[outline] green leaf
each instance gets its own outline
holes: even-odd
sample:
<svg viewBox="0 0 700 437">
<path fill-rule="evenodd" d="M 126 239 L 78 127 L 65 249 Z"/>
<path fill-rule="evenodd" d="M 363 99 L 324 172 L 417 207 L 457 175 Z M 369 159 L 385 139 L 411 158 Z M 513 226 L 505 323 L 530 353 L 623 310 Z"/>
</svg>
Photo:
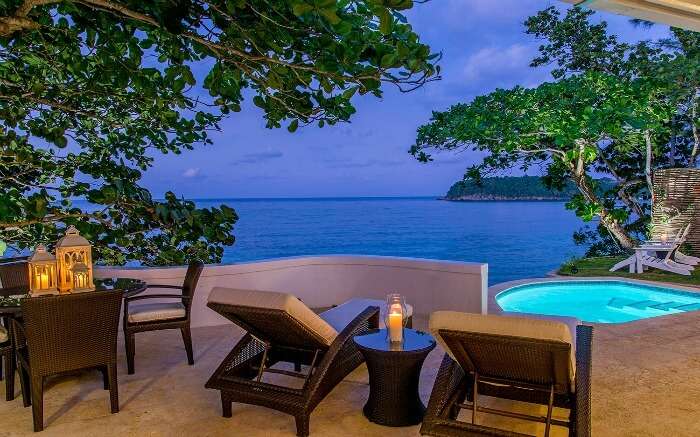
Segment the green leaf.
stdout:
<svg viewBox="0 0 700 437">
<path fill-rule="evenodd" d="M 333 9 L 323 9 L 325 10 L 321 10 L 321 14 L 332 24 L 335 25 L 340 24 L 341 20 L 336 13 L 337 12 Z"/>
<path fill-rule="evenodd" d="M 390 34 L 392 29 L 392 18 L 390 12 L 386 9 L 382 9 L 379 15 L 380 20 L 380 24 L 379 29 L 384 35 Z"/>
<path fill-rule="evenodd" d="M 314 6 L 307 4 L 303 2 L 298 2 L 293 5 L 292 10 L 295 16 L 301 16 L 314 10 Z"/>
</svg>

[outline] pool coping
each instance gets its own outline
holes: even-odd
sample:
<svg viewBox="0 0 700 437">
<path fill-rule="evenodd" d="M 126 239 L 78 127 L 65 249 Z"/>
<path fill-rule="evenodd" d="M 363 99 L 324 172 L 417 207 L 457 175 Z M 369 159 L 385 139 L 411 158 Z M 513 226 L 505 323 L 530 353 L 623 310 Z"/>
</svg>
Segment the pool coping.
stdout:
<svg viewBox="0 0 700 437">
<path fill-rule="evenodd" d="M 535 278 L 527 278 L 503 282 L 488 287 L 488 301 L 487 306 L 489 314 L 499 314 L 504 312 L 495 299 L 496 295 L 503 291 L 517 286 L 535 283 L 575 281 L 582 282 L 598 281 L 605 282 L 625 282 L 629 283 L 660 287 L 668 287 L 687 292 L 695 293 L 700 295 L 700 287 L 681 285 L 672 283 L 622 277 L 599 276 L 583 277 L 570 277 L 558 275 L 554 276 Z M 605 323 L 585 322 L 586 325 L 611 327 L 620 326 L 626 326 L 644 324 L 651 324 L 659 319 L 667 320 L 683 316 L 689 313 L 679 313 L 662 316 L 642 319 L 627 322 L 615 323 Z"/>
</svg>

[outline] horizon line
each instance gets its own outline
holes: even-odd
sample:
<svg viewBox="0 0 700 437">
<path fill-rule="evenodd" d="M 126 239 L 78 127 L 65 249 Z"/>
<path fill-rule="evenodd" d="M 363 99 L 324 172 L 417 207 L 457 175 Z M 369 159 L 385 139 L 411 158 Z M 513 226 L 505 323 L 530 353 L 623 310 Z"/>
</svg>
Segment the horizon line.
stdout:
<svg viewBox="0 0 700 437">
<path fill-rule="evenodd" d="M 197 197 L 187 198 L 185 199 L 194 201 L 201 200 L 282 200 L 322 200 L 363 199 L 406 199 L 429 198 L 438 198 L 443 195 L 399 195 L 395 196 L 387 195 L 370 196 L 366 195 L 350 196 L 301 196 L 297 197 L 293 196 L 272 196 L 268 197 L 264 196 L 236 197 Z"/>
</svg>

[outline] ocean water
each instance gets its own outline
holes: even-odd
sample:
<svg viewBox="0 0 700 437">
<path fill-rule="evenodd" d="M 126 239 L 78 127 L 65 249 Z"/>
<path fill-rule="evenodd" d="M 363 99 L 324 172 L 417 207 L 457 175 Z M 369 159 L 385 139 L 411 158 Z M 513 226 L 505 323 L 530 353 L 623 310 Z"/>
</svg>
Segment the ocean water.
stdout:
<svg viewBox="0 0 700 437">
<path fill-rule="evenodd" d="M 323 199 L 217 199 L 197 200 L 198 206 L 205 207 L 226 204 L 234 208 L 240 217 L 234 231 L 236 243 L 225 250 L 223 262 L 227 263 L 304 255 L 335 254 L 360 254 L 428 258 L 447 260 L 485 262 L 489 263 L 489 280 L 491 284 L 514 279 L 544 276 L 570 257 L 581 255 L 584 249 L 573 244 L 572 233 L 581 226 L 581 221 L 560 202 L 520 202 L 516 201 L 450 202 L 427 198 L 329 198 Z"/>
</svg>

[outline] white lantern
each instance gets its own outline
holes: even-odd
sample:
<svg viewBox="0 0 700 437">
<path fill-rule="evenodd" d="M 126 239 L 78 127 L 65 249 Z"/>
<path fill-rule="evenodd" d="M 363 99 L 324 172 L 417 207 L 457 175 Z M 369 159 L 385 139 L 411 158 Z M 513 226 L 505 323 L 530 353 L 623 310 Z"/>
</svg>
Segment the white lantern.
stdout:
<svg viewBox="0 0 700 437">
<path fill-rule="evenodd" d="M 51 294 L 58 294 L 57 283 L 57 277 L 56 268 L 57 270 L 56 258 L 50 253 L 46 249 L 43 245 L 38 245 L 28 261 L 29 280 L 30 290 L 30 294 L 34 295 Z"/>
<path fill-rule="evenodd" d="M 56 256 L 58 272 L 58 289 L 62 292 L 66 292 L 74 290 L 81 291 L 94 290 L 92 265 L 91 246 L 89 242 L 83 237 L 79 233 L 75 227 L 71 225 L 68 228 L 64 236 L 56 243 Z M 75 284 L 76 277 L 74 273 L 75 266 L 78 273 L 79 284 Z"/>
</svg>

